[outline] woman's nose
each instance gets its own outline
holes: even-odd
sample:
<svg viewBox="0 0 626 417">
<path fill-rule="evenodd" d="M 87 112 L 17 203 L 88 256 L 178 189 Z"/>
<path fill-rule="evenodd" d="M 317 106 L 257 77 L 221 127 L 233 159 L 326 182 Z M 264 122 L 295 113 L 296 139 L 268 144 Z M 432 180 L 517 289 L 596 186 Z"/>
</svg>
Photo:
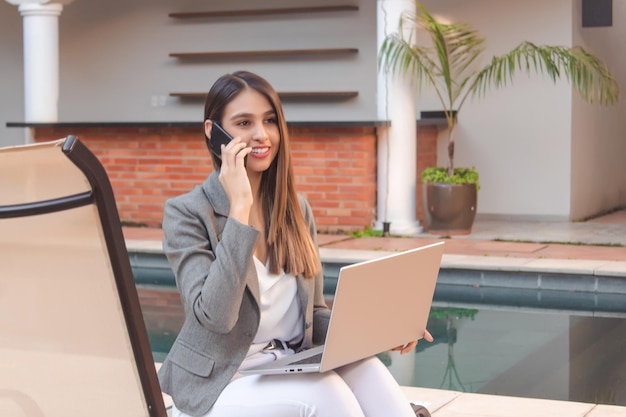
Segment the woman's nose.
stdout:
<svg viewBox="0 0 626 417">
<path fill-rule="evenodd" d="M 255 127 L 253 135 L 253 139 L 259 139 L 263 140 L 267 138 L 268 136 L 266 126 L 264 123 L 260 123 Z"/>
</svg>

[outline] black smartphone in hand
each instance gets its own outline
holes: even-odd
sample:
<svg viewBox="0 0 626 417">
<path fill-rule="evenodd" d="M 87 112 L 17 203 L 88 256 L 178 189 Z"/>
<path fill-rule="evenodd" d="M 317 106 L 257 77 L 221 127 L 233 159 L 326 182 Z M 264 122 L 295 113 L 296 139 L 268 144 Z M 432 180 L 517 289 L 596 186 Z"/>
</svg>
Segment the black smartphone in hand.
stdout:
<svg viewBox="0 0 626 417">
<path fill-rule="evenodd" d="M 212 123 L 211 136 L 209 141 L 209 148 L 212 153 L 220 159 L 221 159 L 221 144 L 226 145 L 233 139 L 228 132 L 216 122 L 214 120 Z"/>
</svg>

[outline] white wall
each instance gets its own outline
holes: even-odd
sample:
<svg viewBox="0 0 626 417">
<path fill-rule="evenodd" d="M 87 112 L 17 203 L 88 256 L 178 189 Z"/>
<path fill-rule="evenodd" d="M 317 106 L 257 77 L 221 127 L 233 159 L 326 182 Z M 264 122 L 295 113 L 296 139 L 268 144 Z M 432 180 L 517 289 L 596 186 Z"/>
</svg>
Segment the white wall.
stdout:
<svg viewBox="0 0 626 417">
<path fill-rule="evenodd" d="M 360 1 L 358 12 L 312 13 L 305 15 L 294 15 L 185 20 L 168 18 L 170 12 L 283 7 L 332 4 L 337 2 L 272 0 L 261 5 L 251 0 L 240 0 L 225 2 L 146 0 L 113 0 L 102 2 L 91 0 L 77 0 L 63 11 L 60 28 L 61 48 L 61 80 L 60 121 L 201 121 L 203 102 L 189 103 L 167 96 L 171 92 L 206 92 L 218 76 L 239 69 L 251 70 L 268 78 L 279 91 L 358 90 L 360 95 L 352 100 L 309 103 L 285 102 L 286 115 L 290 121 L 323 120 L 374 120 L 376 115 L 376 2 Z M 172 52 L 226 51 L 336 47 L 358 47 L 358 55 L 320 58 L 289 57 L 285 58 L 180 61 L 167 55 Z"/>
<path fill-rule="evenodd" d="M 253 0 L 233 0 L 226 2 L 147 0 L 111 0 L 104 2 L 93 0 L 76 0 L 63 9 L 59 22 L 60 50 L 60 77 L 59 122 L 135 121 L 201 121 L 203 102 L 187 102 L 167 96 L 171 92 L 206 92 L 217 76 L 240 69 L 255 71 L 268 78 L 279 91 L 301 91 L 354 90 L 360 92 L 357 98 L 341 101 L 285 101 L 285 112 L 290 121 L 335 120 L 376 120 L 376 3 L 368 0 L 354 0 L 347 3 L 359 5 L 359 10 L 295 15 L 183 20 L 167 17 L 170 12 L 333 5 L 338 3 L 332 0 L 273 0 L 262 5 Z M 2 133 L 8 132 L 21 139 L 21 129 L 8 129 L 4 127 L 7 121 L 23 122 L 22 40 L 21 17 L 16 7 L 0 0 L 0 68 L 2 72 L 0 106 L 2 113 Z M 331 55 L 321 58 L 305 58 L 301 57 L 184 62 L 168 56 L 171 52 L 312 48 L 332 48 L 337 47 L 357 47 L 359 54 L 346 56 Z"/>
<path fill-rule="evenodd" d="M 16 7 L 0 0 L 0 147 L 20 144 L 24 142 L 24 129 L 5 128 L 7 122 L 21 122 L 24 118 L 23 70 L 22 23 L 21 17 Z"/>
<path fill-rule="evenodd" d="M 460 115 L 456 136 L 455 166 L 476 166 L 481 176 L 481 187 L 478 200 L 478 216 L 556 219 L 568 219 L 570 210 L 571 110 L 571 91 L 567 82 L 559 82 L 555 85 L 545 77 L 518 75 L 511 86 L 501 90 L 490 90 L 484 98 L 472 100 L 466 103 Z M 455 0 L 426 0 L 422 3 L 434 14 L 455 21 L 465 21 L 475 27 L 486 40 L 485 63 L 493 56 L 506 53 L 525 40 L 543 44 L 572 46 L 572 0 L 531 0 L 523 2 L 492 0 L 461 1 Z M 420 103 L 420 110 L 440 109 L 438 103 L 430 97 Z M 440 134 L 439 164 L 445 164 L 445 130 Z"/>
<path fill-rule="evenodd" d="M 573 103 L 572 144 L 572 219 L 578 220 L 619 207 L 626 207 L 626 121 L 626 103 L 623 98 L 616 106 L 608 107 L 587 104 L 575 95 Z M 622 90 L 626 85 L 626 57 L 624 50 L 626 39 L 626 1 L 614 0 L 613 5 L 613 27 L 581 28 L 579 14 L 574 19 L 574 41 L 592 51 L 602 59 L 617 78 Z M 580 11 L 581 0 L 575 0 L 575 10 Z"/>
</svg>

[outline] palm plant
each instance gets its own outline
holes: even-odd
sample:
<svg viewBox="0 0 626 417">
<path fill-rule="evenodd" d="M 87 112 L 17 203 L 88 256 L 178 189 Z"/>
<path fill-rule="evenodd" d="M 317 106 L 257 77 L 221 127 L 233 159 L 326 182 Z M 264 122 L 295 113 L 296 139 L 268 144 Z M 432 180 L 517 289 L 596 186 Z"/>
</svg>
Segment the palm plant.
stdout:
<svg viewBox="0 0 626 417">
<path fill-rule="evenodd" d="M 603 63 L 597 58 L 580 47 L 540 46 L 525 41 L 505 55 L 495 56 L 485 66 L 480 66 L 479 60 L 484 50 L 484 39 L 480 37 L 477 31 L 464 22 L 447 24 L 437 21 L 420 2 L 416 2 L 416 13 L 402 13 L 398 31 L 386 37 L 381 47 L 379 62 L 380 67 L 394 73 L 412 77 L 416 82 L 418 90 L 427 85 L 432 86 L 443 106 L 448 128 L 448 164 L 444 173 L 438 174 L 447 182 L 454 182 L 455 169 L 454 162 L 454 131 L 460 111 L 469 96 L 483 96 L 490 87 L 500 88 L 511 82 L 518 71 L 545 73 L 554 81 L 565 76 L 585 100 L 592 103 L 598 101 L 604 105 L 614 104 L 619 98 L 619 88 L 617 82 Z M 430 45 L 420 46 L 414 42 L 417 29 L 422 29 L 428 36 Z"/>
</svg>

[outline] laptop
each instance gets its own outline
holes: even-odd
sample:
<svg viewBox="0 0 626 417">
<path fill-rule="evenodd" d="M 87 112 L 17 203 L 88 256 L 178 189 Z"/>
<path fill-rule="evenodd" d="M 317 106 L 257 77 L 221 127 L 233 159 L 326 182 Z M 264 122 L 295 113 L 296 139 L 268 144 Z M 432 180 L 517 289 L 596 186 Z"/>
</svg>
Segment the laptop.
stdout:
<svg viewBox="0 0 626 417">
<path fill-rule="evenodd" d="M 444 248 L 444 241 L 435 243 L 398 253 L 342 267 L 340 270 L 325 344 L 265 364 L 239 371 L 243 375 L 258 374 L 268 375 L 281 374 L 323 372 L 372 356 L 423 337 L 431 306 Z"/>
</svg>

